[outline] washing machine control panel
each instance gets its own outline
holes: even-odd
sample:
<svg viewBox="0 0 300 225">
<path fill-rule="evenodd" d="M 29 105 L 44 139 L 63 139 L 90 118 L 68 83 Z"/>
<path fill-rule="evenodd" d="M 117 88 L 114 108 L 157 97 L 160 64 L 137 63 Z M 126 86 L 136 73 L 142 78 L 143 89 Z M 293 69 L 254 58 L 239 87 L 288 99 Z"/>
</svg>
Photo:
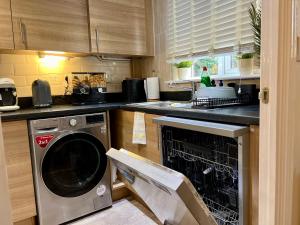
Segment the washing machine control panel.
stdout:
<svg viewBox="0 0 300 225">
<path fill-rule="evenodd" d="M 77 124 L 77 120 L 75 119 L 70 119 L 69 124 L 71 125 L 69 126 L 75 127 Z"/>
</svg>

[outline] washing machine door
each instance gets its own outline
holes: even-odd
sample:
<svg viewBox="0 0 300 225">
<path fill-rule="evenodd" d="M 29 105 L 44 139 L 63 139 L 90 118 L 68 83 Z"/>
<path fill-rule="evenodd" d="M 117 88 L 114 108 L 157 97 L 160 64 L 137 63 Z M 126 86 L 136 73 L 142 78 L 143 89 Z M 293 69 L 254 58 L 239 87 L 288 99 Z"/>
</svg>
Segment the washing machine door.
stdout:
<svg viewBox="0 0 300 225">
<path fill-rule="evenodd" d="M 98 139 L 91 135 L 84 133 L 74 133 L 65 136 L 59 139 L 50 146 L 42 161 L 42 177 L 45 184 L 50 191 L 59 196 L 66 197 L 75 197 L 83 195 L 93 189 L 100 181 L 104 175 L 107 165 L 107 160 L 105 147 L 103 145 Z"/>
</svg>

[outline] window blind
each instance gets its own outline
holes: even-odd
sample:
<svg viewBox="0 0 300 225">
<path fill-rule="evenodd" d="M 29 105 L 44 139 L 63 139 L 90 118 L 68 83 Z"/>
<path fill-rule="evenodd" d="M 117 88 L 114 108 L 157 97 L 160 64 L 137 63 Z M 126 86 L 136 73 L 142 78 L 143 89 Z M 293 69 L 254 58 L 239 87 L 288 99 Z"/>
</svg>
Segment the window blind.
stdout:
<svg viewBox="0 0 300 225">
<path fill-rule="evenodd" d="M 233 51 L 236 47 L 249 46 L 254 42 L 248 11 L 250 4 L 255 2 L 255 0 L 168 0 L 168 30 L 167 34 L 168 46 L 168 54 L 170 58 L 198 55 L 205 55 L 211 52 L 215 52 L 219 53 Z"/>
</svg>

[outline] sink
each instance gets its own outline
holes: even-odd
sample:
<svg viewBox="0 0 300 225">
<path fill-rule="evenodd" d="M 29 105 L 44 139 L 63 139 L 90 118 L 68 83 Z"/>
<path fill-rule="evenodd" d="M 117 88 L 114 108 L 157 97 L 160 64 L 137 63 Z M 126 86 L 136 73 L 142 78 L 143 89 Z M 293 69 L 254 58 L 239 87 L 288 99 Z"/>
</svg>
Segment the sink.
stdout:
<svg viewBox="0 0 300 225">
<path fill-rule="evenodd" d="M 160 101 L 156 102 L 152 102 L 134 103 L 129 105 L 129 106 L 144 107 L 151 107 L 158 108 L 156 107 L 169 108 L 191 108 L 192 104 L 193 103 L 188 102 L 184 102 L 166 101 Z"/>
</svg>

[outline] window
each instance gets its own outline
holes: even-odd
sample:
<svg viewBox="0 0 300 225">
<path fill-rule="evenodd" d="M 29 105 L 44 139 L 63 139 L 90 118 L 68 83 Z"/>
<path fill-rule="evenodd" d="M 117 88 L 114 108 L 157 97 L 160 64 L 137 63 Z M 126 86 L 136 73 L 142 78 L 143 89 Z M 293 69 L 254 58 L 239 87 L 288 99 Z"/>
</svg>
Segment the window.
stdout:
<svg viewBox="0 0 300 225">
<path fill-rule="evenodd" d="M 170 59 L 185 57 L 205 56 L 206 55 L 225 53 L 230 53 L 234 52 L 236 46 L 249 48 L 253 43 L 253 36 L 250 24 L 250 20 L 248 14 L 250 3 L 254 3 L 254 0 L 168 0 L 168 30 L 167 34 L 168 44 L 168 54 Z M 228 56 L 223 57 L 224 63 L 224 73 L 235 72 L 233 59 Z M 203 60 L 203 59 L 194 65 L 197 67 Z M 219 61 L 219 56 L 214 59 Z"/>
<path fill-rule="evenodd" d="M 210 75 L 227 76 L 234 75 L 238 75 L 239 73 L 235 56 L 232 54 L 226 54 L 226 55 L 211 57 L 200 57 L 193 60 L 193 77 L 200 77 L 204 66 L 207 67 L 208 71 Z"/>
</svg>

